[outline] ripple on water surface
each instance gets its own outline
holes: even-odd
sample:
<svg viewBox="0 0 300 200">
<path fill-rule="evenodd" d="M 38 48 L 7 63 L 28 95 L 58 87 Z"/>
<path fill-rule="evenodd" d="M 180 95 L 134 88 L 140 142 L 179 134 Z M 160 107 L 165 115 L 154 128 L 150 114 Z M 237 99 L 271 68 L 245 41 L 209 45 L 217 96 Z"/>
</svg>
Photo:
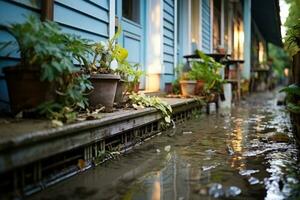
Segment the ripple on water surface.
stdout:
<svg viewBox="0 0 300 200">
<path fill-rule="evenodd" d="M 84 191 L 86 195 L 81 196 L 86 199 L 197 199 L 261 199 L 273 200 L 278 199 L 299 199 L 299 180 L 300 176 L 298 150 L 291 132 L 288 114 L 280 107 L 274 106 L 274 102 L 261 96 L 259 102 L 256 97 L 227 113 L 215 114 L 207 116 L 203 115 L 178 126 L 169 133 L 163 134 L 153 139 L 117 160 L 111 161 L 104 165 L 84 173 L 33 197 L 47 196 L 49 199 L 57 197 L 58 192 L 66 199 L 76 199 L 76 192 Z M 82 189 L 75 192 L 76 188 Z"/>
</svg>

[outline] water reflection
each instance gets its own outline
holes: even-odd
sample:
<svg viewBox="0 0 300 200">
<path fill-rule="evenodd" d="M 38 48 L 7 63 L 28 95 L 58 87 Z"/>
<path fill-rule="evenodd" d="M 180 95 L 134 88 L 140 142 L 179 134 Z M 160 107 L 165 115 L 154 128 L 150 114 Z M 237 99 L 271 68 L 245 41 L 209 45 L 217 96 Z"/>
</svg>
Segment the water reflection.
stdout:
<svg viewBox="0 0 300 200">
<path fill-rule="evenodd" d="M 231 113 L 208 115 L 204 115 L 199 118 L 189 121 L 173 130 L 171 134 L 164 134 L 151 140 L 119 160 L 110 162 L 104 167 L 97 168 L 93 171 L 74 178 L 64 185 L 53 187 L 52 191 L 41 193 L 36 199 L 42 196 L 47 196 L 51 199 L 56 199 L 54 194 L 64 194 L 66 200 L 68 196 L 73 200 L 75 195 L 72 189 L 76 186 L 86 187 L 99 193 L 92 194 L 84 199 L 127 199 L 142 200 L 147 199 L 151 200 L 186 199 L 213 199 L 217 197 L 221 199 L 245 199 L 249 200 L 264 199 L 270 200 L 285 199 L 300 199 L 300 188 L 299 183 L 300 177 L 299 152 L 291 131 L 288 115 L 279 107 L 274 106 L 274 102 L 262 96 L 253 98 L 239 108 L 233 109 Z"/>
<path fill-rule="evenodd" d="M 159 186 L 157 180 L 153 182 L 153 188 L 160 188 L 160 192 L 159 199 L 191 199 L 199 197 L 210 199 L 211 197 L 228 198 L 226 195 L 239 195 L 244 199 L 260 199 L 264 198 L 269 200 L 290 198 L 294 193 L 297 196 L 293 191 L 298 181 L 299 176 L 287 176 L 287 169 L 299 169 L 297 156 L 298 152 L 295 141 L 286 143 L 282 141 L 289 141 L 292 136 L 290 132 L 288 117 L 282 110 L 273 107 L 273 111 L 260 109 L 256 110 L 240 109 L 241 112 L 234 112 L 230 115 L 224 115 L 224 119 L 221 119 L 217 116 L 213 116 L 215 124 L 209 121 L 209 133 L 203 131 L 191 130 L 194 134 L 190 136 L 192 143 L 186 146 L 179 148 L 172 152 L 172 159 L 167 163 L 163 169 L 156 173 L 160 175 Z M 190 122 L 186 127 L 194 127 L 194 123 L 200 122 Z M 153 194 L 151 199 L 156 199 L 157 195 Z M 278 134 L 284 134 L 284 136 L 279 137 Z M 145 181 L 144 176 L 139 179 Z M 269 101 L 269 106 L 274 106 Z M 204 124 L 200 123 L 199 127 Z M 288 137 L 288 139 L 281 138 Z"/>
</svg>

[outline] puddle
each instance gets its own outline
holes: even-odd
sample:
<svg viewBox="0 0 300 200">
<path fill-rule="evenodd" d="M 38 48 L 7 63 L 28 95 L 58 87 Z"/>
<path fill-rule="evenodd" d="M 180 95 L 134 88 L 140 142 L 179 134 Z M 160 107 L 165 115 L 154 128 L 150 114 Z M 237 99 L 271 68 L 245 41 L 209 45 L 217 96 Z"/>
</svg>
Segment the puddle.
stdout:
<svg viewBox="0 0 300 200">
<path fill-rule="evenodd" d="M 270 200 L 283 199 L 300 199 L 300 179 L 299 152 L 292 133 L 287 113 L 281 107 L 276 107 L 274 101 L 270 98 L 270 94 L 259 94 L 248 101 L 233 109 L 230 114 L 224 115 L 213 114 L 208 116 L 204 114 L 197 118 L 176 126 L 177 133 L 171 137 L 166 134 L 158 136 L 116 160 L 110 161 L 102 166 L 87 171 L 31 197 L 31 199 L 57 199 L 58 194 L 63 195 L 64 199 L 89 199 L 131 199 L 138 200 L 151 199 L 155 200 L 162 199 L 222 199 L 245 199 L 249 200 L 264 199 Z M 82 188 L 75 192 L 74 188 Z"/>
</svg>

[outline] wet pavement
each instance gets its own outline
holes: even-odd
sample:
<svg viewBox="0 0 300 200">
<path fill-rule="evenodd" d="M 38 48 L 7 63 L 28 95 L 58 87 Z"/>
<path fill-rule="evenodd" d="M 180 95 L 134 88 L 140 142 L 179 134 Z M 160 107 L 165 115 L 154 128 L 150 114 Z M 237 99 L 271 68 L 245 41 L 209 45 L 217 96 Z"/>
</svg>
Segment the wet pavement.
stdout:
<svg viewBox="0 0 300 200">
<path fill-rule="evenodd" d="M 134 199 L 138 200 L 151 199 L 155 200 L 164 199 L 178 200 L 195 199 L 266 199 L 270 200 L 283 199 L 300 199 L 300 187 L 299 182 L 300 178 L 299 151 L 291 130 L 288 113 L 284 112 L 284 107 L 276 106 L 275 93 L 268 92 L 252 95 L 249 99 L 231 110 L 222 111 L 217 114 L 205 115 L 197 115 L 191 120 L 152 139 L 117 159 L 109 161 L 102 165 L 82 173 L 30 197 L 29 199 L 121 199 Z"/>
</svg>

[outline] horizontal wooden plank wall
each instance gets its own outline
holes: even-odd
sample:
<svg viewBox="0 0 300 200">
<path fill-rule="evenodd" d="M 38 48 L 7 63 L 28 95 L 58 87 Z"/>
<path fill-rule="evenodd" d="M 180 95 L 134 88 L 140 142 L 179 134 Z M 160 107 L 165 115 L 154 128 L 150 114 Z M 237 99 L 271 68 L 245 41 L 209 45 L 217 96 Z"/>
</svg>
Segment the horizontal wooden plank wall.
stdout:
<svg viewBox="0 0 300 200">
<path fill-rule="evenodd" d="M 84 38 L 96 41 L 104 40 L 108 39 L 109 35 L 109 0 L 75 0 L 55 0 L 54 7 L 54 21 L 58 22 L 62 26 L 64 31 L 68 33 L 79 35 Z"/>
<path fill-rule="evenodd" d="M 175 53 L 174 49 L 175 45 L 175 15 L 175 4 L 174 0 L 164 0 L 163 3 L 163 61 L 164 67 L 163 72 L 162 83 L 161 88 L 164 88 L 165 84 L 166 83 L 170 83 L 173 81 L 174 75 L 174 67 L 175 57 L 174 53 Z"/>
<path fill-rule="evenodd" d="M 210 53 L 211 51 L 211 22 L 210 5 L 210 0 L 202 0 L 202 37 L 202 50 L 207 53 Z"/>
<path fill-rule="evenodd" d="M 59 23 L 63 29 L 64 32 L 79 35 L 84 38 L 96 41 L 101 41 L 109 39 L 109 0 L 58 0 L 54 0 L 54 15 L 53 20 Z M 40 17 L 41 9 L 41 0 L 0 0 L 0 24 L 6 24 L 23 22 L 26 20 L 26 16 L 32 15 Z M 0 57 L 0 112 L 9 110 L 9 99 L 6 84 L 2 71 L 2 67 L 14 65 L 18 62 L 19 58 L 18 53 L 13 53 L 8 57 L 6 56 L 9 50 L 1 52 Z M 0 30 L 0 42 L 9 41 L 14 39 L 7 33 Z"/>
<path fill-rule="evenodd" d="M 26 16 L 31 15 L 35 16 L 40 17 L 41 5 L 41 1 L 37 0 L 0 0 L 0 24 L 20 23 L 26 21 Z M 9 110 L 9 99 L 6 84 L 6 82 L 4 78 L 4 74 L 2 73 L 2 69 L 7 66 L 12 66 L 17 64 L 19 60 L 19 53 L 13 53 L 8 56 L 8 53 L 16 47 L 12 47 L 4 51 L 0 52 L 0 112 Z M 6 32 L 0 30 L 0 42 L 14 41 L 13 37 Z"/>
</svg>

